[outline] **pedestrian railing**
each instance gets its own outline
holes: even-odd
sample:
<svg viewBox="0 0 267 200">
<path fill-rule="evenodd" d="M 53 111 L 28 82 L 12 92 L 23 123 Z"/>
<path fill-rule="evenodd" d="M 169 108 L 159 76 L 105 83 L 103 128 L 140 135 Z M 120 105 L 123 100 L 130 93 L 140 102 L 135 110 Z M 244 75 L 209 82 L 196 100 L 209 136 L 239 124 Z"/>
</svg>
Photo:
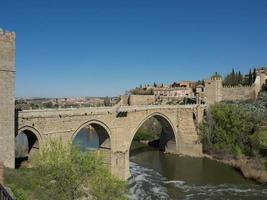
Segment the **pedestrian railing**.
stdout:
<svg viewBox="0 0 267 200">
<path fill-rule="evenodd" d="M 13 200 L 13 199 L 3 186 L 0 184 L 0 200 Z"/>
</svg>

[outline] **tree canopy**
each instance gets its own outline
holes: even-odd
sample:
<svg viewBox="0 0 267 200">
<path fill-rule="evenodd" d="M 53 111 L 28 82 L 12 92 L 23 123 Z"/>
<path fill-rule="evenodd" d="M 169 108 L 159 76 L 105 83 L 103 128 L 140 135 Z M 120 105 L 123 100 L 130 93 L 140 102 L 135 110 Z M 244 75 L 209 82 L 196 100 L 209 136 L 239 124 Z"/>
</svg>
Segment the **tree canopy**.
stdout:
<svg viewBox="0 0 267 200">
<path fill-rule="evenodd" d="M 51 199 L 66 200 L 64 199 L 74 200 L 83 197 L 98 200 L 98 199 L 105 200 L 118 200 L 125 199 L 126 189 L 126 184 L 122 181 L 112 176 L 103 161 L 103 157 L 95 152 L 88 152 L 90 151 L 83 152 L 77 147 L 70 144 L 63 144 L 61 140 L 51 140 L 42 146 L 39 153 L 35 155 L 33 168 L 39 176 L 38 177 L 38 184 L 46 189 L 51 195 Z"/>
</svg>

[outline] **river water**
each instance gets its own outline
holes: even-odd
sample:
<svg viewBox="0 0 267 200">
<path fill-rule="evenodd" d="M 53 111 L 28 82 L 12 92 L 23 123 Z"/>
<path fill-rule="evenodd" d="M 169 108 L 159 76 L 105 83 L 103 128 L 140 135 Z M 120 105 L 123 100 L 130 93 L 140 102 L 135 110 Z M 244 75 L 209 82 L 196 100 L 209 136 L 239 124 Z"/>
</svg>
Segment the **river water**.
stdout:
<svg viewBox="0 0 267 200">
<path fill-rule="evenodd" d="M 198 200 L 219 199 L 228 200 L 236 200 L 240 199 L 245 200 L 267 200 L 267 186 L 261 185 L 249 180 L 244 179 L 240 173 L 229 166 L 206 158 L 194 158 L 163 153 L 154 148 L 141 144 L 134 144 L 131 149 L 131 158 L 130 169 L 132 176 L 129 180 L 130 190 L 130 199 L 137 200 L 145 199 L 146 200 L 167 199 L 174 200 L 180 199 L 191 200 L 191 199 Z"/>
</svg>

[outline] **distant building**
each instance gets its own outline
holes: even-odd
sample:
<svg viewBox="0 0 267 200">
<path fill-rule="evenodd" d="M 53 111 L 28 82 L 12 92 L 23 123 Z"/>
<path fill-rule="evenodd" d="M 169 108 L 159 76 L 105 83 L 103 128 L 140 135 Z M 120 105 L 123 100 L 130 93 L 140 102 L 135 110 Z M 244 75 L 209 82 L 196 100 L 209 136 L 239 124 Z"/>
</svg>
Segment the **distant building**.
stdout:
<svg viewBox="0 0 267 200">
<path fill-rule="evenodd" d="M 204 92 L 204 86 L 202 85 L 197 85 L 196 88 L 196 93 L 200 93 Z"/>
<path fill-rule="evenodd" d="M 155 88 L 154 91 L 154 95 L 157 97 L 163 96 L 168 97 L 180 97 L 193 96 L 193 92 L 192 89 L 184 87 L 176 87 L 172 88 L 171 87 L 167 88 Z"/>
<path fill-rule="evenodd" d="M 195 86 L 195 84 L 193 82 L 189 81 L 183 81 L 179 82 L 174 82 L 171 86 L 171 87 L 176 88 L 177 87 L 190 88 L 194 88 Z"/>
<path fill-rule="evenodd" d="M 193 83 L 190 81 L 182 81 L 178 84 L 180 84 L 180 87 L 191 88 L 193 87 Z"/>
</svg>

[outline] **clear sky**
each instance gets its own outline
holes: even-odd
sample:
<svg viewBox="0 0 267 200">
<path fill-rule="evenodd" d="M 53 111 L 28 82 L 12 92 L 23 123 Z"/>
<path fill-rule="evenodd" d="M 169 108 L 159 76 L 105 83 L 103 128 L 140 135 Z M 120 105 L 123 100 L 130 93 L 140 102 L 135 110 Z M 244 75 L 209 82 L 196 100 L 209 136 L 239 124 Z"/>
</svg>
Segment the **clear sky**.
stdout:
<svg viewBox="0 0 267 200">
<path fill-rule="evenodd" d="M 244 73 L 251 67 L 267 65 L 267 0 L 140 0 L 106 0 L 4 0 L 0 0 L 0 27 L 7 30 L 16 31 L 17 37 L 16 65 L 17 69 L 16 86 L 16 96 L 45 96 L 52 97 L 75 96 L 110 96 L 122 94 L 127 89 L 146 83 L 168 83 L 181 80 L 196 80 L 209 77 L 213 72 L 217 71 L 224 75 L 234 67 Z"/>
</svg>

